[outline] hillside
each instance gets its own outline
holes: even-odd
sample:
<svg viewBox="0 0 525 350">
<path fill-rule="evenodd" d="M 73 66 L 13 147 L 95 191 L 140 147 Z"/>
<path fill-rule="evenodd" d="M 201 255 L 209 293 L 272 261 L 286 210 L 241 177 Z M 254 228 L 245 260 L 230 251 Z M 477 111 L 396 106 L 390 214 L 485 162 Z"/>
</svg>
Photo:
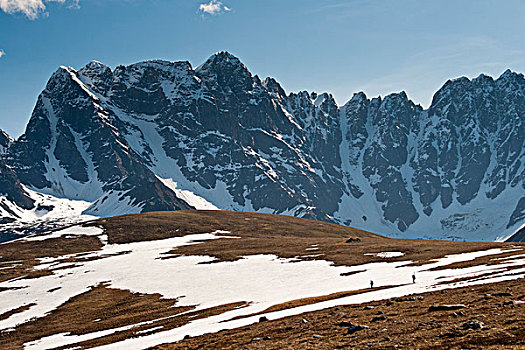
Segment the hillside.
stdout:
<svg viewBox="0 0 525 350">
<path fill-rule="evenodd" d="M 520 338 L 523 320 L 511 307 L 521 307 L 524 292 L 522 280 L 525 275 L 522 243 L 484 243 L 393 239 L 340 225 L 291 217 L 257 213 L 191 210 L 187 211 L 147 213 L 108 218 L 24 238 L 0 245 L 0 346 L 4 349 L 86 348 L 105 345 L 109 348 L 141 349 L 191 338 L 162 348 L 190 347 L 235 348 L 239 344 L 251 348 L 262 346 L 270 348 L 308 348 L 318 343 L 328 348 L 351 341 L 366 347 L 373 335 L 375 345 L 386 347 L 397 343 L 411 349 L 429 334 L 437 337 L 454 324 L 460 325 L 473 318 L 483 322 L 488 330 L 481 334 L 480 344 L 503 345 Z M 440 312 L 430 315 L 425 309 L 434 304 L 468 304 L 453 317 L 451 312 Z M 457 331 L 459 335 L 431 340 L 428 347 L 474 336 L 469 332 Z M 348 323 L 368 325 L 368 329 L 346 336 Z M 423 294 L 423 299 L 409 299 L 393 308 L 393 302 L 410 294 Z M 387 323 L 393 329 L 382 338 L 376 336 Z M 370 322 L 371 318 L 379 315 L 379 310 L 387 317 Z M 502 290 L 507 294 L 484 296 Z M 261 316 L 273 321 L 261 322 Z M 363 308 L 372 304 L 376 309 Z M 219 332 L 217 336 L 204 335 Z"/>
<path fill-rule="evenodd" d="M 161 345 L 153 348 L 158 350 L 195 349 L 311 349 L 375 349 L 382 350 L 399 348 L 408 349 L 437 350 L 445 348 L 454 349 L 523 349 L 525 345 L 525 319 L 523 309 L 525 302 L 525 291 L 522 280 L 511 281 L 428 293 L 420 295 L 369 302 L 365 304 L 333 307 L 325 310 L 307 313 L 276 320 L 257 323 L 249 326 L 196 337 L 190 337 L 177 343 Z M 464 309 L 436 312 L 429 312 L 429 306 L 448 304 L 452 301 L 466 305 Z M 356 325 L 368 327 L 356 332 L 350 331 L 351 325 Z"/>
</svg>

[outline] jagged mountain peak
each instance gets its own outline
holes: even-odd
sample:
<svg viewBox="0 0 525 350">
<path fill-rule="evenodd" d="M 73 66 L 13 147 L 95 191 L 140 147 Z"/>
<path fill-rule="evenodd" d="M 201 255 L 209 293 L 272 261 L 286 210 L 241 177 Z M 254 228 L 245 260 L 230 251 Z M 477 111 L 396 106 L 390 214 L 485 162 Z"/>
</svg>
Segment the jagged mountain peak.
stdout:
<svg viewBox="0 0 525 350">
<path fill-rule="evenodd" d="M 465 76 L 461 76 L 447 80 L 443 87 L 447 86 L 449 84 L 466 84 L 472 81 L 471 80 L 469 77 Z"/>
<path fill-rule="evenodd" d="M 274 94 L 276 97 L 281 98 L 286 97 L 286 93 L 282 87 L 275 79 L 271 77 L 267 77 L 262 83 L 262 84 L 269 92 Z"/>
<path fill-rule="evenodd" d="M 443 86 L 434 94 L 429 110 L 432 111 L 433 107 L 440 105 L 444 103 L 447 104 L 462 92 L 467 91 L 471 88 L 472 81 L 468 78 L 464 76 L 459 78 L 451 79 L 447 80 Z"/>
<path fill-rule="evenodd" d="M 91 206 L 86 210 L 99 216 L 154 210 L 188 209 L 192 207 L 181 199 L 148 169 L 141 157 L 131 147 L 123 132 L 124 121 L 118 118 L 111 106 L 120 102 L 107 92 L 114 87 L 113 73 L 107 66 L 92 63 L 78 71 L 70 67 L 61 67 L 53 74 L 38 101 L 25 133 L 15 145 L 10 155 L 23 183 L 47 194 L 91 202 Z M 129 91 L 128 86 L 123 86 L 123 92 Z M 115 102 L 107 102 L 113 97 Z"/>
<path fill-rule="evenodd" d="M 143 61 L 126 66 L 125 68 L 129 70 L 129 69 L 134 70 L 149 69 L 149 68 L 161 70 L 188 70 L 193 71 L 192 64 L 188 61 L 170 61 L 158 59 L 154 60 L 149 60 Z"/>
<path fill-rule="evenodd" d="M 354 93 L 352 97 L 342 108 L 346 118 L 350 118 L 354 119 L 357 118 L 365 121 L 367 117 L 365 111 L 366 106 L 369 104 L 369 100 L 365 93 L 362 91 L 360 92 Z"/>
<path fill-rule="evenodd" d="M 216 53 L 208 58 L 204 63 L 196 68 L 196 72 L 204 72 L 210 70 L 218 70 L 222 69 L 237 70 L 248 71 L 247 67 L 245 66 L 239 58 L 230 53 L 226 51 L 222 51 Z"/>
<path fill-rule="evenodd" d="M 472 78 L 472 83 L 477 84 L 491 84 L 494 82 L 494 78 L 484 73 L 482 73 L 473 79 Z"/>
<path fill-rule="evenodd" d="M 503 74 L 497 81 L 485 75 L 471 80 L 464 77 L 448 81 L 435 95 L 429 111 L 411 101 L 405 91 L 369 99 L 364 92 L 358 92 L 341 108 L 331 94 L 303 91 L 287 94 L 274 78 L 262 80 L 251 73 L 238 58 L 227 52 L 219 52 L 195 69 L 187 62 L 151 60 L 112 69 L 95 61 L 78 70 L 66 66 L 55 72 L 39 100 L 24 136 L 9 148 L 10 160 L 22 183 L 51 194 L 75 196 L 93 203 L 93 210 L 107 213 L 110 206 L 136 211 L 190 207 L 181 200 L 223 209 L 273 212 L 338 222 L 378 232 L 408 236 L 415 234 L 459 239 L 479 234 L 484 239 L 494 239 L 497 232 L 508 233 L 525 220 L 525 178 L 523 114 L 525 107 L 523 76 L 512 72 Z M 500 217 L 488 221 L 478 213 L 488 212 L 491 202 L 502 208 Z"/>
<path fill-rule="evenodd" d="M 10 137 L 7 133 L 0 129 L 0 159 L 3 154 L 7 153 L 8 149 L 14 140 Z"/>
<path fill-rule="evenodd" d="M 13 139 L 11 136 L 1 129 L 0 130 L 0 145 L 5 147 L 10 143 L 14 140 Z"/>
<path fill-rule="evenodd" d="M 216 84 L 222 87 L 226 86 L 239 85 L 248 89 L 252 82 L 252 75 L 246 66 L 242 63 L 240 59 L 226 51 L 216 53 L 205 62 L 195 69 L 197 75 L 201 77 L 207 82 L 212 85 Z"/>
<path fill-rule="evenodd" d="M 97 61 L 92 61 L 79 70 L 77 72 L 77 76 L 80 81 L 89 87 L 95 92 L 97 92 L 101 94 L 105 94 L 111 84 L 112 79 L 113 75 L 111 68 Z"/>
<path fill-rule="evenodd" d="M 510 88 L 510 91 L 514 89 L 518 91 L 525 89 L 525 78 L 523 74 L 514 72 L 508 69 L 496 79 L 489 75 L 483 73 L 472 79 L 465 76 L 448 80 L 434 95 L 433 100 L 431 105 L 439 104 L 439 100 L 446 100 L 448 104 L 448 100 L 456 100 L 462 96 L 464 97 L 466 93 L 471 94 L 489 94 L 504 93 L 504 91 L 498 91 L 499 87 Z"/>
<path fill-rule="evenodd" d="M 72 67 L 66 66 L 60 66 L 52 75 L 48 81 L 41 97 L 45 97 L 57 95 L 60 95 L 62 102 L 48 105 L 49 104 L 44 104 L 44 108 L 49 109 L 62 108 L 65 103 L 70 104 L 74 102 L 68 99 L 79 92 L 83 99 L 88 99 L 92 101 L 98 101 L 99 99 L 88 87 L 81 79 L 81 76 L 77 70 Z M 86 79 L 91 83 L 91 78 Z"/>
<path fill-rule="evenodd" d="M 113 74 L 111 68 L 98 61 L 91 61 L 91 62 L 87 64 L 76 72 L 81 76 L 92 79 L 99 78 L 105 75 L 109 75 Z"/>
<path fill-rule="evenodd" d="M 395 93 L 391 93 L 383 97 L 382 102 L 383 103 L 397 103 L 401 104 L 408 103 L 414 103 L 410 100 L 409 100 L 408 96 L 405 91 Z"/>
<path fill-rule="evenodd" d="M 389 94 L 385 96 L 382 100 L 380 104 L 379 110 L 388 115 L 392 115 L 398 117 L 400 113 L 419 113 L 423 111 L 423 109 L 420 105 L 416 105 L 413 101 L 409 99 L 405 91 L 401 91 L 401 92 Z"/>
<path fill-rule="evenodd" d="M 317 106 L 319 106 L 325 102 L 325 101 L 329 101 L 335 103 L 335 100 L 332 94 L 326 92 L 322 93 L 318 93 L 314 91 L 310 92 L 305 90 L 303 90 L 296 93 L 293 92 L 289 94 L 291 98 L 296 98 L 296 97 L 304 100 L 308 100 L 311 103 Z"/>
<path fill-rule="evenodd" d="M 95 60 L 92 60 L 82 68 L 78 71 L 98 71 L 110 69 L 111 70 L 109 67 L 99 61 Z"/>
<path fill-rule="evenodd" d="M 501 80 L 500 79 L 504 80 L 508 80 L 515 79 L 521 77 L 523 80 L 524 75 L 521 73 L 515 72 L 510 69 L 506 69 L 498 78 L 497 80 Z"/>
<path fill-rule="evenodd" d="M 443 86 L 434 94 L 434 98 L 436 95 L 440 95 L 445 93 L 449 93 L 453 90 L 464 89 L 468 88 L 471 84 L 472 80 L 465 76 L 461 76 L 456 78 L 447 80 Z"/>
<path fill-rule="evenodd" d="M 115 70 L 113 76 L 113 84 L 124 84 L 126 88 L 133 86 L 142 89 L 151 90 L 155 90 L 164 84 L 177 84 L 182 83 L 187 84 L 196 79 L 194 70 L 190 63 L 186 61 L 149 60 L 140 62 L 126 66 L 118 66 Z M 166 96 L 170 94 L 170 91 L 165 91 Z M 118 90 L 125 87 L 117 87 Z"/>
<path fill-rule="evenodd" d="M 225 65 L 244 66 L 244 65 L 238 57 L 234 55 L 227 51 L 220 51 L 209 57 L 211 58 L 209 58 L 204 64 L 211 63 L 218 65 Z"/>
<path fill-rule="evenodd" d="M 506 90 L 510 92 L 514 90 L 522 94 L 525 92 L 525 76 L 521 73 L 514 72 L 508 69 L 496 80 L 497 85 L 501 88 Z"/>
<path fill-rule="evenodd" d="M 62 65 L 54 72 L 48 80 L 46 87 L 44 91 L 51 91 L 57 86 L 61 84 L 70 78 L 71 74 L 71 73 L 76 74 L 76 70 L 73 67 L 69 66 L 64 66 Z"/>
<path fill-rule="evenodd" d="M 363 101 L 368 100 L 368 98 L 364 91 L 360 91 L 355 93 L 354 93 L 350 101 Z"/>
<path fill-rule="evenodd" d="M 333 96 L 333 95 L 327 92 L 320 93 L 312 92 L 311 96 L 318 105 L 324 102 L 325 101 L 333 101 L 335 104 L 335 100 Z"/>
</svg>

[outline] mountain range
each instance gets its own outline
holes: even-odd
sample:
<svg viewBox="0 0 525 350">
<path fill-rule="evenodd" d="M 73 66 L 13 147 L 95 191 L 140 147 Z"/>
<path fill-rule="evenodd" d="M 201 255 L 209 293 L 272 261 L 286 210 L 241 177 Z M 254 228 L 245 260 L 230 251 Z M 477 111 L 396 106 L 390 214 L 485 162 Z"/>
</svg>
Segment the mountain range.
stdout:
<svg viewBox="0 0 525 350">
<path fill-rule="evenodd" d="M 0 220 L 4 223 L 2 231 L 24 233 L 46 226 L 128 213 L 188 209 L 224 209 L 283 214 L 338 223 L 396 237 L 489 241 L 506 239 L 525 224 L 525 76 L 508 70 L 496 79 L 482 74 L 473 80 L 464 77 L 448 81 L 436 93 L 429 108 L 425 109 L 411 101 L 404 92 L 369 99 L 363 92 L 356 93 L 344 106 L 338 106 L 331 94 L 310 92 L 286 93 L 275 79 L 254 76 L 238 58 L 226 52 L 219 52 L 194 69 L 189 62 L 147 61 L 112 69 L 95 60 L 79 70 L 62 66 L 53 74 L 39 97 L 24 134 L 15 140 L 0 132 Z"/>
</svg>

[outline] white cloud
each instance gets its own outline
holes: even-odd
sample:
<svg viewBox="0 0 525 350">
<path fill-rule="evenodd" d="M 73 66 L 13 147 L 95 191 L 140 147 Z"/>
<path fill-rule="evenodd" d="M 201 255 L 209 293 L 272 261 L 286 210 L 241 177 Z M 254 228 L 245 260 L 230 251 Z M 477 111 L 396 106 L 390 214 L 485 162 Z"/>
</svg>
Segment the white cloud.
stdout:
<svg viewBox="0 0 525 350">
<path fill-rule="evenodd" d="M 27 18 L 31 19 L 35 19 L 42 13 L 46 13 L 46 3 L 52 2 L 65 3 L 66 1 L 71 3 L 71 8 L 78 8 L 78 4 L 79 0 L 70 0 L 72 1 L 64 0 L 0 0 L 0 10 L 10 14 L 19 13 L 23 13 Z"/>
<path fill-rule="evenodd" d="M 5 51 L 2 49 L 0 49 L 0 58 L 1 58 L 5 55 Z"/>
<path fill-rule="evenodd" d="M 214 0 L 212 0 L 208 3 L 206 3 L 200 4 L 199 9 L 203 14 L 216 15 L 217 15 L 223 12 L 228 12 L 232 9 L 225 5 L 220 1 Z"/>
</svg>

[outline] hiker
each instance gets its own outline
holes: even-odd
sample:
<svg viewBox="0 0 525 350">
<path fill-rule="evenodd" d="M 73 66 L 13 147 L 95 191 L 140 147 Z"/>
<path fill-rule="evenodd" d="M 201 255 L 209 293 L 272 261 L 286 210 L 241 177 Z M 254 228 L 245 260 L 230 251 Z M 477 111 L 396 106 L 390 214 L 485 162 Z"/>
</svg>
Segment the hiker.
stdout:
<svg viewBox="0 0 525 350">
<path fill-rule="evenodd" d="M 370 288 L 373 288 L 373 285 L 374 283 L 371 279 L 370 284 Z"/>
<path fill-rule="evenodd" d="M 415 272 L 412 276 L 413 283 L 417 282 L 416 281 L 416 277 Z"/>
</svg>

